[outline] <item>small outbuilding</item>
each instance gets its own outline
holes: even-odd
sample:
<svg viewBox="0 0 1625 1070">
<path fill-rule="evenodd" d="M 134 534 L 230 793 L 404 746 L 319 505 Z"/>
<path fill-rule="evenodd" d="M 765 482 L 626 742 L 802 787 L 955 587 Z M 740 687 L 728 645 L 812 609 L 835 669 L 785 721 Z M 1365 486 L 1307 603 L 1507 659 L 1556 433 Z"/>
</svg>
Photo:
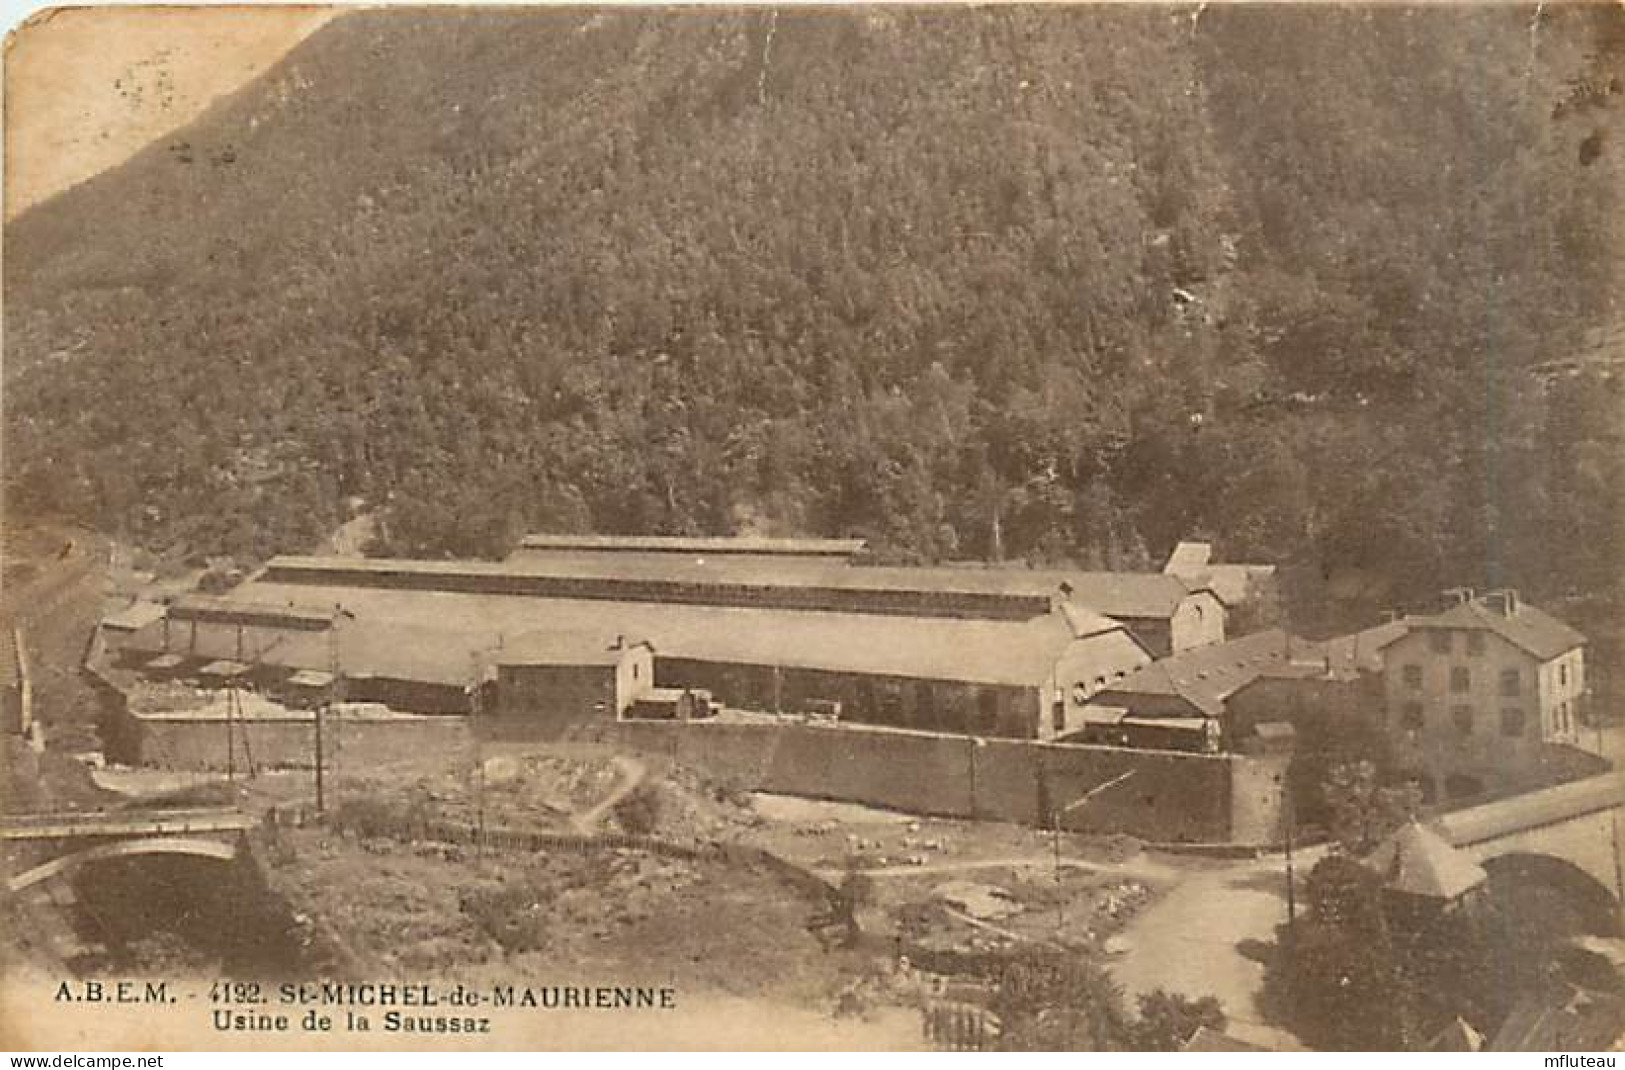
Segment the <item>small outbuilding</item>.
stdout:
<svg viewBox="0 0 1625 1070">
<path fill-rule="evenodd" d="M 1486 871 L 1469 857 L 1454 847 L 1439 833 L 1414 820 L 1390 836 L 1366 858 L 1365 865 L 1382 878 L 1385 891 L 1414 905 L 1425 904 L 1454 905 L 1487 880 Z"/>
<path fill-rule="evenodd" d="M 647 641 L 568 631 L 536 631 L 505 642 L 492 659 L 496 669 L 496 707 L 480 727 L 496 738 L 533 739 L 557 739 L 581 725 L 619 719 L 654 687 L 654 650 Z"/>
<path fill-rule="evenodd" d="M 164 619 L 167 609 L 160 603 L 142 600 L 137 600 L 105 615 L 100 622 L 101 633 L 110 648 L 118 649 L 137 632 Z"/>
</svg>

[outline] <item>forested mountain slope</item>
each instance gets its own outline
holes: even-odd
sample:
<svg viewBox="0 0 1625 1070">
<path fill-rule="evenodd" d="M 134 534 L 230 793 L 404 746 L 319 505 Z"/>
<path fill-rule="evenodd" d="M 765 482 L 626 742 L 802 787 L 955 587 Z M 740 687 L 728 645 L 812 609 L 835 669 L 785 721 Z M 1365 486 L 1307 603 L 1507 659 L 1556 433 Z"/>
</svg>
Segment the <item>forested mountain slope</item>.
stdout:
<svg viewBox="0 0 1625 1070">
<path fill-rule="evenodd" d="M 1091 8 L 354 12 L 320 30 L 264 77 L 126 164 L 29 211 L 6 228 L 6 467 L 12 508 L 62 511 L 154 546 L 251 556 L 311 544 L 360 499 L 380 512 L 383 551 L 416 554 L 500 552 L 519 530 L 864 533 L 897 557 L 1033 556 L 1112 565 L 1144 563 L 1190 532 L 1216 537 L 1229 557 L 1360 564 L 1419 588 L 1456 580 L 1567 588 L 1614 575 L 1621 501 L 1618 380 L 1551 383 L 1529 369 L 1573 351 L 1585 328 L 1617 318 L 1624 139 L 1621 12 L 1615 7 L 1123 7 Z"/>
</svg>

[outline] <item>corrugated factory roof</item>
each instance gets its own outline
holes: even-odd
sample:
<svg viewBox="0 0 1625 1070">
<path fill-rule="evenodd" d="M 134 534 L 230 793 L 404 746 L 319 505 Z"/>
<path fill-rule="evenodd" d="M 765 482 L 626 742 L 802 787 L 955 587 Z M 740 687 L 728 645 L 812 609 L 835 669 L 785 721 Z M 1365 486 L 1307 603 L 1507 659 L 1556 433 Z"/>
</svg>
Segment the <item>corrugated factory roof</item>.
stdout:
<svg viewBox="0 0 1625 1070">
<path fill-rule="evenodd" d="M 1170 555 L 1165 567 L 1165 571 L 1174 572 L 1183 568 L 1198 568 L 1208 565 L 1212 557 L 1212 544 L 1202 541 L 1180 541 Z"/>
<path fill-rule="evenodd" d="M 1163 568 L 1165 573 L 1180 577 L 1195 588 L 1207 588 L 1228 605 L 1238 605 L 1259 592 L 1260 586 L 1271 580 L 1277 571 L 1275 565 L 1230 563 L 1216 563 L 1212 561 L 1213 550 L 1210 543 L 1197 541 L 1181 541 L 1173 550 Z"/>
<path fill-rule="evenodd" d="M 525 633 L 511 640 L 504 640 L 502 647 L 493 654 L 492 662 L 499 665 L 577 665 L 610 666 L 620 664 L 634 646 L 649 647 L 647 641 L 630 639 L 614 634 L 559 630 L 538 630 Z"/>
<path fill-rule="evenodd" d="M 1082 637 L 1121 629 L 1125 626 L 1119 621 L 1072 602 L 1066 602 L 1061 605 L 1060 610 L 1070 626 L 1074 637 Z"/>
<path fill-rule="evenodd" d="M 1195 589 L 1208 589 L 1228 605 L 1238 605 L 1255 596 L 1266 583 L 1273 579 L 1276 569 L 1273 565 L 1217 564 L 1198 567 L 1172 566 L 1166 570 L 1169 574 L 1177 576 Z"/>
<path fill-rule="evenodd" d="M 1264 666 L 1258 676 L 1279 679 L 1315 679 L 1344 681 L 1353 680 L 1363 673 L 1379 673 L 1383 666 L 1382 649 L 1408 632 L 1408 625 L 1401 621 L 1393 621 L 1351 634 L 1317 642 L 1293 638 L 1290 642 L 1287 659 Z"/>
<path fill-rule="evenodd" d="M 127 606 L 104 616 L 101 622 L 103 627 L 120 630 L 133 631 L 163 618 L 166 613 L 166 607 L 158 603 L 138 600 Z"/>
<path fill-rule="evenodd" d="M 178 600 L 167 609 L 171 620 L 200 621 L 230 621 L 235 623 L 264 624 L 315 629 L 324 629 L 330 626 L 337 610 L 337 606 L 324 609 L 287 605 L 278 606 L 260 605 L 249 606 L 241 602 L 215 596 L 189 594 Z"/>
<path fill-rule="evenodd" d="M 866 540 L 859 538 L 779 538 L 748 536 L 720 536 L 710 537 L 530 534 L 521 539 L 520 547 L 524 550 L 551 551 L 635 552 L 673 554 L 735 554 L 851 557 L 866 549 Z"/>
<path fill-rule="evenodd" d="M 1069 627 L 1051 616 L 1024 622 L 873 617 L 856 615 L 697 607 L 699 612 L 661 613 L 645 624 L 661 656 L 740 665 L 768 665 L 903 677 L 1040 687 L 1048 682 L 1063 651 L 1072 640 Z M 716 613 L 750 614 L 747 618 L 724 623 L 713 618 Z"/>
<path fill-rule="evenodd" d="M 357 622 L 349 619 L 338 630 L 338 661 L 344 676 L 403 680 L 444 685 L 471 684 L 476 672 L 476 655 L 484 657 L 498 647 L 499 633 L 479 628 L 462 629 L 384 621 Z M 327 671 L 332 654 L 327 633 L 296 630 L 246 636 L 240 650 L 235 626 L 205 623 L 199 625 L 194 646 L 190 627 L 183 633 L 172 631 L 168 651 L 178 662 L 185 657 L 235 660 L 296 670 Z M 128 649 L 158 653 L 165 652 L 162 624 L 145 627 L 130 638 Z M 150 668 L 175 667 L 148 662 Z"/>
<path fill-rule="evenodd" d="M 1255 679 L 1270 665 L 1286 663 L 1291 638 L 1281 629 L 1268 629 L 1234 640 L 1184 650 L 1140 668 L 1098 694 L 1095 699 L 1106 703 L 1121 702 L 1133 695 L 1179 696 L 1206 716 L 1215 717 L 1223 713 L 1225 699 L 1236 690 Z"/>
<path fill-rule="evenodd" d="M 650 555 L 607 558 L 539 558 L 499 563 L 372 559 L 362 560 L 285 555 L 271 559 L 263 577 L 280 582 L 280 574 L 296 571 L 341 576 L 346 572 L 430 577 L 534 577 L 608 581 L 848 591 L 878 591 L 952 595 L 956 594 L 1065 599 L 1100 614 L 1113 618 L 1167 619 L 1194 589 L 1179 577 L 1163 573 L 1100 572 L 1006 567 L 877 567 L 805 561 L 768 562 L 728 559 L 669 559 Z"/>
<path fill-rule="evenodd" d="M 370 631 L 384 622 L 484 632 L 501 631 L 513 637 L 542 625 L 600 635 L 628 634 L 648 639 L 660 656 L 1031 687 L 1047 683 L 1058 659 L 1074 639 L 1071 623 L 1058 612 L 1024 621 L 1003 621 L 875 616 L 866 614 L 569 599 L 546 599 L 385 588 L 317 586 L 256 581 L 238 589 L 234 598 L 280 604 L 302 596 L 322 602 L 338 597 Z M 1118 643 L 1108 631 L 1088 637 L 1099 644 L 1106 672 L 1114 665 Z"/>
<path fill-rule="evenodd" d="M 1383 665 L 1382 650 L 1408 632 L 1408 625 L 1403 621 L 1391 621 L 1354 633 L 1327 640 L 1322 644 L 1333 671 L 1380 672 Z"/>
</svg>

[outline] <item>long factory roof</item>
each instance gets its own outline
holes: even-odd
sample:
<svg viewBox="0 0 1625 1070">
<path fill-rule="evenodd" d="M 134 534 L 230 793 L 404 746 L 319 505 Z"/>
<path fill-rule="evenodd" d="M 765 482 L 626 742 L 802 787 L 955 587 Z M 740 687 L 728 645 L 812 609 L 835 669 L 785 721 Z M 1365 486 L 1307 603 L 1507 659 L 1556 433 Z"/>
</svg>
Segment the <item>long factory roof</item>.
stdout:
<svg viewBox="0 0 1625 1070">
<path fill-rule="evenodd" d="M 389 579 L 427 588 L 438 583 L 554 581 L 604 585 L 607 593 L 619 585 L 657 585 L 701 590 L 708 588 L 761 589 L 765 594 L 830 592 L 996 600 L 1011 599 L 1068 601 L 1110 618 L 1167 619 L 1193 591 L 1202 590 L 1171 574 L 984 566 L 886 567 L 812 561 L 762 561 L 725 557 L 637 554 L 519 554 L 504 562 L 431 561 L 400 559 L 348 559 L 292 555 L 273 557 L 262 574 L 268 581 L 342 583 L 347 576 L 376 581 Z"/>
<path fill-rule="evenodd" d="M 1059 658 L 1078 641 L 1099 646 L 1104 667 L 1120 663 L 1122 644 L 1135 642 L 1121 623 L 1086 612 L 1054 612 L 1022 621 L 884 616 L 860 613 L 545 598 L 363 586 L 287 584 L 260 579 L 236 589 L 231 599 L 253 606 L 331 606 L 336 600 L 354 619 L 340 622 L 341 656 L 346 674 L 397 675 L 409 679 L 467 680 L 474 650 L 491 652 L 531 631 L 571 631 L 593 636 L 626 636 L 650 642 L 658 656 L 746 665 L 765 665 L 985 684 L 1038 687 L 1049 682 Z M 330 660 L 321 634 L 291 636 L 267 655 L 274 664 L 325 670 Z M 234 629 L 221 628 L 209 642 L 221 644 L 209 656 L 234 657 Z M 149 644 L 156 627 L 137 634 Z"/>
</svg>

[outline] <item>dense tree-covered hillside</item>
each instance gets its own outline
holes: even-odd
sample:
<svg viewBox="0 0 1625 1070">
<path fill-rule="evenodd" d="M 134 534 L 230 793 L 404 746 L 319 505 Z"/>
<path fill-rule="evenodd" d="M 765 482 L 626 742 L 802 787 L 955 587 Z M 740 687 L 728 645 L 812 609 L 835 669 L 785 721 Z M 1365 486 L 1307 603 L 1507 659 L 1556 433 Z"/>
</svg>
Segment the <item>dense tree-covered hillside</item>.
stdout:
<svg viewBox="0 0 1625 1070">
<path fill-rule="evenodd" d="M 1540 590 L 1594 585 L 1616 574 L 1621 495 L 1619 379 L 1552 382 L 1531 369 L 1574 352 L 1584 329 L 1617 318 L 1625 144 L 1625 19 L 1612 7 L 1124 7 L 1074 9 L 360 12 L 335 20 L 260 80 L 123 166 L 32 210 L 6 228 L 7 472 L 12 507 L 62 511 L 160 547 L 250 555 L 312 543 L 357 504 L 380 511 L 383 550 L 416 554 L 500 552 L 519 530 L 864 533 L 900 557 L 1067 556 L 1088 564 L 1143 564 L 1189 532 L 1216 537 L 1229 557 L 1366 566 L 1418 591 L 1448 582 L 1510 579 Z"/>
</svg>

